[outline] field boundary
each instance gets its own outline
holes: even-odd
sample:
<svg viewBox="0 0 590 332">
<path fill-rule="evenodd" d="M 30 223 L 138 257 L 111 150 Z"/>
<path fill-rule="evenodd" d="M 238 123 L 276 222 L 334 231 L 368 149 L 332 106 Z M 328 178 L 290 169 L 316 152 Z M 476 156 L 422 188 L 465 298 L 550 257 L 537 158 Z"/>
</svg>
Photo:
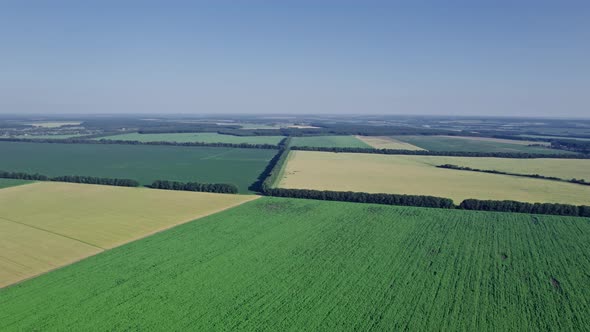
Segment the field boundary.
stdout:
<svg viewBox="0 0 590 332">
<path fill-rule="evenodd" d="M 156 230 L 128 240 L 114 245 L 114 246 L 108 248 L 104 248 L 89 244 L 74 238 L 69 238 L 69 239 L 77 241 L 91 246 L 101 250 L 100 251 L 76 260 L 64 265 L 53 268 L 48 270 L 25 278 L 13 283 L 8 284 L 4 286 L 0 286 L 0 291 L 17 285 L 29 280 L 51 272 L 65 268 L 84 260 L 98 255 L 123 246 L 136 241 L 141 240 L 159 233 L 161 233 L 174 228 L 190 222 L 199 220 L 206 217 L 234 208 L 243 204 L 251 202 L 263 196 L 257 195 L 251 195 L 252 198 L 212 211 L 208 213 L 191 219 L 179 221 L 178 223 L 172 224 Z M 68 237 L 63 235 L 28 225 L 15 222 L 15 223 L 30 227 L 59 236 Z M 0 219 L 6 220 L 5 218 L 0 217 Z M 9 220 L 7 221 L 14 222 Z"/>
<path fill-rule="evenodd" d="M 434 156 L 446 156 L 469 157 L 484 157 L 503 158 L 526 159 L 590 159 L 590 154 L 541 154 L 497 152 L 471 152 L 449 151 L 412 150 L 384 149 L 352 148 L 332 148 L 320 147 L 298 146 L 293 146 L 292 150 L 343 153 L 379 154 L 392 155 L 411 155 Z"/>
<path fill-rule="evenodd" d="M 486 173 L 512 176 L 530 178 L 561 182 L 572 183 L 582 185 L 590 186 L 590 182 L 585 181 L 585 179 L 579 179 L 573 178 L 570 180 L 565 179 L 551 176 L 545 176 L 537 174 L 526 174 L 507 172 L 490 169 L 480 169 L 450 164 L 445 164 L 441 165 L 436 165 L 437 168 L 452 169 L 452 170 L 467 171 Z"/>
<path fill-rule="evenodd" d="M 116 140 L 101 138 L 104 136 L 100 136 L 99 139 L 81 139 L 77 138 L 65 139 L 46 139 L 12 138 L 2 138 L 0 141 L 15 142 L 40 143 L 46 143 L 50 144 L 54 143 L 59 144 L 104 144 L 127 145 L 152 145 L 173 146 L 196 147 L 211 147 L 234 148 L 257 149 L 279 149 L 279 145 L 267 144 L 234 143 L 214 143 L 192 142 L 180 142 L 158 141 L 153 141 L 147 142 L 128 140 Z"/>
</svg>

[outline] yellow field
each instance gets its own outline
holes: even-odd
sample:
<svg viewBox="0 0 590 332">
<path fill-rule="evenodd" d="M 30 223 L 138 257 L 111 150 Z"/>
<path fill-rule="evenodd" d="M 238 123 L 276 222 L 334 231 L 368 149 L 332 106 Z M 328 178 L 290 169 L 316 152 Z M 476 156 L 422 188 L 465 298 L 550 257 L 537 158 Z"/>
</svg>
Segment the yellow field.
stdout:
<svg viewBox="0 0 590 332">
<path fill-rule="evenodd" d="M 453 136 L 441 135 L 437 135 L 433 137 L 451 138 L 478 141 L 482 141 L 502 143 L 522 145 L 530 145 L 532 144 L 549 146 L 550 144 L 549 142 L 539 141 L 516 140 L 485 137 L 463 136 Z"/>
<path fill-rule="evenodd" d="M 452 198 L 456 204 L 467 198 L 502 200 L 513 200 L 529 202 L 547 202 L 590 205 L 590 187 L 562 182 L 502 175 L 436 168 L 432 165 L 448 162 L 433 163 L 433 159 L 440 157 L 424 156 L 411 156 L 300 151 L 292 151 L 278 186 L 288 188 L 405 194 L 428 195 Z M 571 161 L 561 159 L 565 163 Z"/>
<path fill-rule="evenodd" d="M 502 158 L 447 157 L 435 156 L 406 156 L 410 159 L 430 165 L 451 164 L 473 168 L 484 169 L 523 174 L 538 174 L 546 176 L 551 176 L 569 180 L 573 178 L 590 180 L 590 159 L 552 159 L 548 158 L 530 159 Z"/>
<path fill-rule="evenodd" d="M 357 135 L 356 138 L 377 149 L 388 149 L 411 150 L 425 150 L 421 148 L 412 144 L 400 141 L 390 137 L 384 136 L 363 136 Z"/>
<path fill-rule="evenodd" d="M 223 210 L 257 198 L 257 196 L 233 195 L 188 192 L 65 183 L 38 182 L 31 184 L 2 189 L 0 193 L 0 274 L 0 287 L 19 281 L 105 250 L 177 225 Z"/>
</svg>

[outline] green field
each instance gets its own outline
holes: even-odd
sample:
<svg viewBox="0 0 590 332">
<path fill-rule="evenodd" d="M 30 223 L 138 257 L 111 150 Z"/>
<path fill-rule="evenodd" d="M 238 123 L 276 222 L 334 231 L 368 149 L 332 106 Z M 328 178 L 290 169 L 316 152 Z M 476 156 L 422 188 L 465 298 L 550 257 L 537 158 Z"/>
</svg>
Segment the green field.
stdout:
<svg viewBox="0 0 590 332">
<path fill-rule="evenodd" d="M 321 147 L 335 147 L 342 148 L 340 147 L 368 148 L 372 148 L 371 146 L 353 136 L 310 136 L 306 137 L 293 137 L 291 145 L 294 146 Z"/>
<path fill-rule="evenodd" d="M 395 139 L 411 144 L 430 151 L 447 151 L 470 152 L 493 152 L 516 153 L 549 154 L 568 154 L 572 152 L 541 147 L 532 147 L 527 144 L 548 144 L 545 142 L 532 142 L 513 140 L 473 137 L 427 136 L 394 136 Z"/>
<path fill-rule="evenodd" d="M 480 212 L 272 198 L 262 198 L 233 209 L 192 222 L 89 258 L 78 263 L 0 291 L 0 331 L 42 330 L 233 330 L 312 331 L 327 330 L 494 331 L 585 330 L 589 325 L 590 283 L 590 221 L 582 218 Z"/>
<path fill-rule="evenodd" d="M 255 144 L 269 144 L 276 145 L 285 137 L 279 136 L 242 136 L 226 135 L 215 133 L 176 133 L 154 134 L 150 134 L 128 133 L 130 134 L 125 134 L 96 138 L 99 139 L 124 140 L 146 142 L 158 142 L 162 141 L 171 142 L 178 142 L 182 143 L 189 142 L 216 143 L 227 143 L 238 144 L 242 143 Z"/>
<path fill-rule="evenodd" d="M 31 183 L 34 181 L 24 180 L 12 179 L 8 179 L 0 178 L 0 189 L 9 187 L 21 185 Z"/>
<path fill-rule="evenodd" d="M 0 159 L 0 170 L 43 174 L 48 176 L 75 175 L 93 176 L 111 178 L 125 178 L 134 179 L 143 184 L 148 184 L 158 179 L 178 181 L 194 181 L 208 183 L 227 183 L 237 185 L 241 193 L 247 193 L 249 187 L 263 171 L 270 159 L 276 154 L 276 150 L 199 147 L 164 146 L 97 144 L 62 144 L 7 142 L 0 142 L 0 155 L 9 157 Z"/>
</svg>

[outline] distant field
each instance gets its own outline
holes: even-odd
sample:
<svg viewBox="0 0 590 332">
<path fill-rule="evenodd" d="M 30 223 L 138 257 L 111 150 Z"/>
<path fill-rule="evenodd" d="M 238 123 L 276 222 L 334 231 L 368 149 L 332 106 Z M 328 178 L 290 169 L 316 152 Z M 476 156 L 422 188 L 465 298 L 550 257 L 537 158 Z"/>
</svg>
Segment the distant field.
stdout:
<svg viewBox="0 0 590 332">
<path fill-rule="evenodd" d="M 285 137 L 279 136 L 240 136 L 226 135 L 215 133 L 177 133 L 155 134 L 150 134 L 128 133 L 130 134 L 125 134 L 96 138 L 99 139 L 125 140 L 147 142 L 163 141 L 172 142 L 192 142 L 215 143 L 229 143 L 238 144 L 242 143 L 255 144 L 271 144 L 276 145 Z"/>
<path fill-rule="evenodd" d="M 71 175 L 80 175 L 113 178 L 125 178 L 134 179 L 145 185 L 159 179 L 185 182 L 190 181 L 209 183 L 227 183 L 237 185 L 241 193 L 247 193 L 250 185 L 254 183 L 272 157 L 276 154 L 276 150 L 197 147 L 94 144 L 63 144 L 8 142 L 0 142 L 0 155 L 11 156 L 0 160 L 0 170 L 38 173 L 50 176 Z"/>
<path fill-rule="evenodd" d="M 582 218 L 385 206 L 351 203 L 269 198 L 265 197 L 243 205 L 169 230 L 92 257 L 78 263 L 0 291 L 0 330 L 28 331 L 33 330 L 107 331 L 118 330 L 163 330 L 326 331 L 372 331 L 395 330 L 422 331 L 531 331 L 584 330 L 589 326 L 588 303 L 590 296 L 587 273 L 590 269 L 590 222 Z"/>
<path fill-rule="evenodd" d="M 549 144 L 546 142 L 541 142 L 510 140 L 489 138 L 475 137 L 436 136 L 395 136 L 394 138 L 417 146 L 424 149 L 432 151 L 453 151 L 476 152 L 508 152 L 515 153 L 519 152 L 526 153 L 553 154 L 561 154 L 574 153 L 566 151 L 540 147 L 531 147 L 527 144 Z"/>
<path fill-rule="evenodd" d="M 23 135 L 7 137 L 8 136 L 0 136 L 0 139 L 11 138 L 35 139 L 64 139 L 82 136 L 83 135 L 74 134 L 70 134 L 72 135 Z"/>
<path fill-rule="evenodd" d="M 293 137 L 291 145 L 294 146 L 323 147 L 352 147 L 367 148 L 371 148 L 370 145 L 353 136 L 309 136 L 307 137 Z"/>
<path fill-rule="evenodd" d="M 52 128 L 56 128 L 68 125 L 79 125 L 82 123 L 80 122 L 69 121 L 63 122 L 56 122 L 50 121 L 52 122 L 36 122 L 26 123 L 35 127 Z"/>
<path fill-rule="evenodd" d="M 573 137 L 561 136 L 562 137 L 557 136 L 553 136 L 535 135 L 518 135 L 523 137 L 538 138 L 554 139 L 567 140 L 575 140 L 590 141 L 590 138 Z"/>
<path fill-rule="evenodd" d="M 255 196 L 214 194 L 134 188 L 49 182 L 39 182 L 34 184 L 0 190 L 0 282 L 0 287 L 72 262 L 107 249 L 169 227 L 192 220 L 255 198 Z"/>
<path fill-rule="evenodd" d="M 0 189 L 9 187 L 21 185 L 31 183 L 34 181 L 23 180 L 13 179 L 8 179 L 0 178 Z"/>
<path fill-rule="evenodd" d="M 358 139 L 369 145 L 374 148 L 379 149 L 388 149 L 411 150 L 424 150 L 424 149 L 402 141 L 395 139 L 391 137 L 383 136 L 354 136 Z"/>
<path fill-rule="evenodd" d="M 514 200 L 528 202 L 546 202 L 590 205 L 590 186 L 586 186 L 555 181 L 473 172 L 436 168 L 436 157 L 424 156 L 382 155 L 350 153 L 339 153 L 300 151 L 292 151 L 278 186 L 288 188 L 405 194 L 428 195 L 451 198 L 457 204 L 468 198 L 500 200 Z M 441 163 L 449 162 L 447 157 L 441 157 Z"/>
</svg>

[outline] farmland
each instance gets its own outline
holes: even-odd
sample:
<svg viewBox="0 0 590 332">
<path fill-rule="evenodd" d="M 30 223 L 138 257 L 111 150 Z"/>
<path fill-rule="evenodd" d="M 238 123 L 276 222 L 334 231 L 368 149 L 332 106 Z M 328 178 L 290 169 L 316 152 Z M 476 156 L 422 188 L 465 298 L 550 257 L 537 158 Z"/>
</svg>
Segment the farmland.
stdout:
<svg viewBox="0 0 590 332">
<path fill-rule="evenodd" d="M 293 137 L 291 146 L 323 147 L 350 147 L 367 148 L 371 148 L 371 146 L 359 139 L 354 136 L 311 136 L 307 137 Z"/>
<path fill-rule="evenodd" d="M 238 144 L 242 143 L 255 144 L 271 144 L 276 145 L 285 137 L 279 136 L 242 136 L 226 135 L 215 133 L 177 133 L 155 134 L 150 134 L 128 133 L 130 134 L 125 134 L 96 138 L 99 139 L 124 140 L 146 142 L 157 142 L 161 141 L 170 142 L 181 142 L 179 143 L 190 142 L 217 143 L 227 143 Z"/>
<path fill-rule="evenodd" d="M 24 180 L 12 179 L 8 179 L 0 178 L 0 189 L 9 187 L 21 185 L 30 183 L 33 181 Z"/>
<path fill-rule="evenodd" d="M 531 146 L 527 144 L 542 144 L 546 145 L 549 143 L 543 142 L 525 141 L 475 137 L 438 136 L 394 136 L 395 139 L 417 146 L 426 150 L 435 151 L 450 151 L 473 152 L 494 152 L 517 153 L 546 154 L 559 154 L 568 153 L 567 151 L 551 149 L 543 147 Z"/>
<path fill-rule="evenodd" d="M 50 128 L 58 128 L 64 126 L 76 126 L 81 124 L 81 122 L 77 121 L 65 121 L 67 122 L 61 121 L 49 121 L 45 122 L 38 122 L 26 123 L 35 127 Z"/>
<path fill-rule="evenodd" d="M 101 251 L 170 227 L 241 203 L 252 199 L 257 196 L 211 194 L 148 189 L 144 188 L 127 188 L 108 186 L 45 182 L 37 183 L 0 190 L 0 229 L 0 287 L 74 261 Z"/>
<path fill-rule="evenodd" d="M 424 195 L 452 198 L 456 204 L 467 198 L 499 200 L 513 200 L 527 202 L 541 202 L 586 205 L 590 204 L 590 186 L 586 186 L 562 182 L 502 175 L 441 169 L 436 167 L 438 157 L 422 156 L 387 155 L 298 151 L 292 151 L 278 186 L 285 188 L 325 190 Z M 449 161 L 446 156 L 440 160 Z"/>
<path fill-rule="evenodd" d="M 589 324 L 587 312 L 590 291 L 588 286 L 590 222 L 582 218 L 460 211 L 273 198 L 263 198 L 108 251 L 64 268 L 0 291 L 0 330 L 9 330 L 233 330 L 582 330 Z"/>
<path fill-rule="evenodd" d="M 424 150 L 424 149 L 408 143 L 395 139 L 391 137 L 383 136 L 355 136 L 355 137 L 374 148 L 379 149 L 386 149 L 409 150 Z"/>
<path fill-rule="evenodd" d="M 275 150 L 198 147 L 97 144 L 61 144 L 6 142 L 0 142 L 0 155 L 10 155 L 0 161 L 0 170 L 39 173 L 50 176 L 73 175 L 95 176 L 109 178 L 127 178 L 136 180 L 145 185 L 159 179 L 185 182 L 192 181 L 207 183 L 225 183 L 237 185 L 241 193 L 247 193 L 249 185 L 253 184 L 276 152 Z"/>
<path fill-rule="evenodd" d="M 14 136 L 10 137 L 0 136 L 0 139 L 7 138 L 13 138 L 34 139 L 64 139 L 78 137 L 82 135 L 74 134 L 56 134 L 54 135 L 24 135 Z"/>
<path fill-rule="evenodd" d="M 573 178 L 590 180 L 590 159 L 553 159 L 549 158 L 535 159 L 494 158 L 480 157 L 476 158 L 464 157 L 421 156 L 407 156 L 407 158 L 422 163 L 432 165 L 451 164 L 473 168 L 484 169 L 488 169 L 521 174 L 537 174 L 565 179 L 571 179 Z"/>
</svg>

